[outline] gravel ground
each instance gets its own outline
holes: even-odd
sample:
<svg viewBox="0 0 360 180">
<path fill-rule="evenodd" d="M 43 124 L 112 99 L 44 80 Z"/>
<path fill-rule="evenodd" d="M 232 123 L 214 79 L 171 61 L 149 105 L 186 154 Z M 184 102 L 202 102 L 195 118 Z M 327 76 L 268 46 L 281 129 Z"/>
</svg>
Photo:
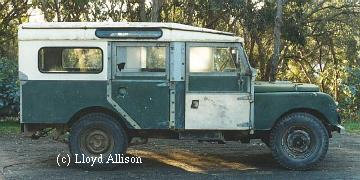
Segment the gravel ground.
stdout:
<svg viewBox="0 0 360 180">
<path fill-rule="evenodd" d="M 222 144 L 201 143 L 194 141 L 161 140 L 151 139 L 148 144 L 130 147 L 127 156 L 138 156 L 142 158 L 142 164 L 122 164 L 117 168 L 111 171 L 89 171 L 76 168 L 72 163 L 67 167 L 63 165 L 59 167 L 57 163 L 57 155 L 65 156 L 68 152 L 68 148 L 67 144 L 55 141 L 50 138 L 42 138 L 38 140 L 33 140 L 15 135 L 0 135 L 0 179 L 107 179 L 207 179 L 326 179 L 360 179 L 360 135 L 339 135 L 336 132 L 330 142 L 330 147 L 327 155 L 324 161 L 319 164 L 316 168 L 309 171 L 291 171 L 281 168 L 273 159 L 269 150 L 264 144 L 259 141 L 255 140 L 248 144 L 243 144 L 236 142 L 229 142 Z"/>
</svg>

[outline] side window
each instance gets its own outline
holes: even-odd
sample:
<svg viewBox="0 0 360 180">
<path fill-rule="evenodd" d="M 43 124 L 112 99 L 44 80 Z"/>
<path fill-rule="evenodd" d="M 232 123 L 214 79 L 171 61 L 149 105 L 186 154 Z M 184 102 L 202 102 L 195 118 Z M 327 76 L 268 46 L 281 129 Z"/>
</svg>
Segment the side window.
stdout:
<svg viewBox="0 0 360 180">
<path fill-rule="evenodd" d="M 103 67 L 103 54 L 101 48 L 84 48 L 52 47 L 45 47 L 40 49 L 38 53 L 39 69 L 42 72 L 59 72 L 82 73 L 98 73 L 102 71 Z"/>
<path fill-rule="evenodd" d="M 117 71 L 126 72 L 165 72 L 166 70 L 167 47 L 163 46 L 137 46 L 127 47 L 117 46 L 117 64 L 125 63 L 124 69 L 117 69 Z"/>
<path fill-rule="evenodd" d="M 230 47 L 190 47 L 189 51 L 190 71 L 191 72 L 235 72 L 236 70 L 237 51 L 236 48 Z"/>
</svg>

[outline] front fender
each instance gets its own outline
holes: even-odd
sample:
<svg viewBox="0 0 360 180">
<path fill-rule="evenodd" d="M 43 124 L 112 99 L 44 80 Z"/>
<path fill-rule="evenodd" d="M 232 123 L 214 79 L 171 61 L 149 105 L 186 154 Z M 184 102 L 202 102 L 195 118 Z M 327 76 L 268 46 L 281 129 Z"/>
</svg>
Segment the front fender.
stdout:
<svg viewBox="0 0 360 180">
<path fill-rule="evenodd" d="M 321 114 L 329 124 L 335 127 L 340 124 L 338 123 L 339 118 L 338 114 L 336 110 L 336 104 L 332 97 L 325 93 L 319 92 L 272 92 L 268 93 L 255 93 L 254 116 L 254 130 L 270 130 L 281 116 L 296 109 L 300 110 L 302 109 L 306 110 L 310 110 Z"/>
</svg>

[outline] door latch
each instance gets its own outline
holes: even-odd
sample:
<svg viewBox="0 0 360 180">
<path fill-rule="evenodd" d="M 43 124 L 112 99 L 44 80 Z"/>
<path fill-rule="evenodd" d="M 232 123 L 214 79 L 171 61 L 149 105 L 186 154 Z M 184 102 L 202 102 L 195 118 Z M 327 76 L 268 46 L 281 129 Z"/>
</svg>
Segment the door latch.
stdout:
<svg viewBox="0 0 360 180">
<path fill-rule="evenodd" d="M 127 93 L 126 87 L 120 87 L 118 90 L 118 95 L 117 93 L 118 98 L 124 98 Z"/>
</svg>

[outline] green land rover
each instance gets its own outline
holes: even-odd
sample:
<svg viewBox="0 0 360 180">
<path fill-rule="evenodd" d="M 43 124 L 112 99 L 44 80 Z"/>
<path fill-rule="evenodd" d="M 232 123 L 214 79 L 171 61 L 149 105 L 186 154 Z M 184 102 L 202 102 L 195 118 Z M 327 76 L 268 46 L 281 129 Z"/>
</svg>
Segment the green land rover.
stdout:
<svg viewBox="0 0 360 180">
<path fill-rule="evenodd" d="M 320 92 L 317 86 L 309 84 L 282 82 L 255 82 L 256 72 L 250 66 L 243 48 L 243 39 L 230 33 L 172 23 L 138 23 L 60 22 L 58 23 L 26 23 L 19 26 L 19 76 L 21 84 L 21 108 L 20 113 L 22 128 L 25 135 L 29 136 L 46 128 L 55 128 L 60 132 L 69 132 L 69 149 L 73 156 L 80 154 L 87 157 L 106 156 L 125 153 L 128 146 L 147 142 L 147 138 L 156 138 L 189 139 L 222 143 L 226 141 L 240 141 L 247 144 L 251 139 L 261 139 L 271 150 L 274 158 L 284 167 L 297 170 L 309 169 L 325 157 L 332 131 L 343 131 L 334 100 L 327 94 Z M 98 164 L 93 167 L 100 168 L 110 168 L 112 164 Z"/>
</svg>

